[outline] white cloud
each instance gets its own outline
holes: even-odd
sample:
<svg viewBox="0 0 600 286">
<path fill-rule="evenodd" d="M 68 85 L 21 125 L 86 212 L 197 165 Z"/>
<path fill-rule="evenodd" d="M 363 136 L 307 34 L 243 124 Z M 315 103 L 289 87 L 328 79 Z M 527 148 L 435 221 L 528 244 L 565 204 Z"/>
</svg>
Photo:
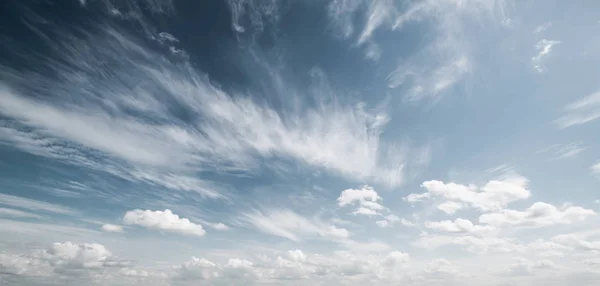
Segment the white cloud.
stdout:
<svg viewBox="0 0 600 286">
<path fill-rule="evenodd" d="M 378 0 L 376 1 L 371 1 L 369 8 L 365 15 L 366 15 L 366 23 L 361 33 L 358 38 L 357 42 L 358 46 L 364 43 L 371 38 L 372 34 L 381 26 L 387 22 L 387 27 L 393 25 L 395 16 L 397 12 L 393 1 L 383 0 Z"/>
<path fill-rule="evenodd" d="M 186 218 L 181 218 L 168 209 L 164 211 L 156 211 L 135 209 L 131 211 L 126 212 L 123 218 L 123 223 L 130 225 L 138 225 L 148 229 L 197 236 L 204 236 L 206 232 L 201 225 L 192 222 Z"/>
<path fill-rule="evenodd" d="M 295 241 L 299 241 L 305 238 L 311 238 L 320 237 L 335 240 L 349 237 L 350 233 L 345 228 L 339 228 L 334 225 L 328 224 L 316 219 L 310 220 L 290 210 L 284 209 L 272 209 L 263 211 L 256 211 L 246 214 L 240 219 L 244 222 L 252 226 L 265 233 L 289 239 Z"/>
<path fill-rule="evenodd" d="M 54 278 L 60 277 L 58 274 L 70 276 L 75 276 L 86 275 L 86 271 L 95 270 L 103 268 L 120 268 L 129 265 L 129 262 L 120 259 L 115 256 L 101 244 L 91 243 L 78 244 L 70 242 L 63 243 L 54 243 L 50 248 L 41 250 L 34 251 L 28 254 L 17 255 L 5 254 L 0 254 L 0 272 L 3 273 L 21 276 L 40 276 L 47 277 L 54 276 Z"/>
<path fill-rule="evenodd" d="M 422 233 L 417 240 L 413 242 L 413 245 L 417 247 L 426 249 L 433 250 L 443 246 L 452 245 L 464 246 L 469 252 L 480 254 L 491 253 L 504 253 L 513 252 L 520 249 L 521 245 L 514 239 L 485 236 L 480 237 L 471 235 L 455 236 Z"/>
<path fill-rule="evenodd" d="M 357 215 L 361 215 L 372 216 L 379 214 L 375 210 L 363 207 L 359 207 L 358 209 L 353 212 L 353 214 Z"/>
<path fill-rule="evenodd" d="M 216 168 L 249 172 L 256 171 L 264 157 L 291 158 L 307 165 L 324 169 L 355 179 L 368 179 L 394 186 L 404 182 L 403 167 L 406 163 L 395 145 L 381 140 L 380 135 L 387 122 L 385 113 L 368 109 L 364 103 L 353 105 L 321 102 L 301 109 L 278 112 L 267 105 L 259 104 L 247 97 L 228 94 L 210 84 L 204 75 L 172 63 L 137 44 L 115 30 L 106 29 L 99 35 L 89 35 L 90 41 L 55 43 L 57 50 L 64 45 L 76 46 L 81 53 L 67 53 L 60 55 L 60 59 L 82 69 L 76 73 L 63 66 L 55 65 L 47 68 L 62 76 L 60 81 L 15 72 L 15 82 L 8 82 L 0 90 L 0 113 L 15 120 L 15 126 L 2 126 L 12 136 L 8 138 L 12 144 L 29 152 L 48 155 L 53 148 L 69 148 L 67 152 L 77 152 L 79 161 L 65 155 L 60 158 L 79 164 L 84 160 L 86 164 L 93 165 L 95 157 L 126 162 L 144 170 L 155 170 L 182 175 L 190 172 Z M 27 90 L 17 92 L 12 87 L 26 82 L 31 88 L 44 87 L 47 95 L 64 100 L 58 103 L 26 97 Z M 184 124 L 169 110 L 169 102 L 179 104 L 194 118 L 203 118 L 192 125 Z M 151 122 L 123 111 L 134 110 L 158 120 Z M 318 97 L 328 88 L 324 87 L 306 96 Z M 97 65 L 97 62 L 119 62 L 119 65 Z M 129 84 L 145 82 L 132 91 Z M 116 74 L 112 77 L 97 76 L 104 73 Z M 318 75 L 318 81 L 325 82 L 324 75 Z M 53 81 L 49 88 L 46 81 Z M 113 166 L 102 166 L 103 170 Z"/>
<path fill-rule="evenodd" d="M 600 118 L 600 92 L 595 92 L 579 100 L 573 102 L 567 105 L 564 109 L 566 114 L 555 121 L 560 128 L 565 128 L 578 125 L 584 124 Z"/>
<path fill-rule="evenodd" d="M 379 220 L 381 221 L 376 221 L 376 223 L 379 227 L 384 228 L 388 227 L 390 225 L 389 221 L 385 220 Z"/>
<path fill-rule="evenodd" d="M 119 225 L 107 224 L 103 224 L 101 228 L 103 231 L 108 232 L 123 232 L 123 227 Z"/>
<path fill-rule="evenodd" d="M 437 206 L 438 209 L 446 213 L 447 214 L 453 214 L 457 211 L 465 207 L 464 204 L 458 202 L 450 201 L 446 201 L 448 202 L 444 202 L 438 205 Z"/>
<path fill-rule="evenodd" d="M 589 251 L 600 251 L 600 241 L 589 241 L 585 239 L 586 238 L 575 234 L 565 234 L 563 235 L 558 235 L 552 238 L 552 241 L 570 247 L 580 250 Z"/>
<path fill-rule="evenodd" d="M 412 203 L 432 199 L 438 199 L 443 201 L 442 208 L 446 208 L 449 204 L 452 208 L 460 204 L 465 204 L 482 211 L 490 211 L 502 209 L 512 202 L 529 198 L 530 192 L 527 188 L 528 182 L 526 178 L 516 175 L 511 176 L 500 180 L 491 180 L 479 189 L 474 185 L 465 185 L 457 184 L 452 182 L 446 183 L 439 181 L 429 181 L 423 182 L 421 186 L 428 191 L 420 194 L 411 194 L 403 199 Z M 453 208 L 444 210 L 445 212 L 453 210 Z M 453 202 L 454 204 L 447 202 Z"/>
<path fill-rule="evenodd" d="M 416 224 L 404 218 L 400 218 L 395 215 L 391 214 L 386 216 L 385 216 L 383 220 L 376 221 L 376 224 L 380 227 L 384 228 L 392 225 L 399 222 L 402 225 L 408 227 L 412 227 L 416 225 Z"/>
<path fill-rule="evenodd" d="M 552 160 L 555 160 L 575 157 L 582 153 L 585 149 L 583 146 L 582 142 L 572 142 L 565 144 L 556 144 L 538 151 L 538 153 L 552 153 Z"/>
<path fill-rule="evenodd" d="M 471 71 L 471 63 L 469 59 L 463 55 L 458 55 L 457 57 L 449 60 L 441 65 L 430 70 L 423 70 L 414 66 L 400 66 L 388 76 L 389 82 L 388 84 L 390 88 L 397 88 L 409 82 L 411 86 L 408 92 L 407 99 L 411 101 L 417 101 L 425 98 L 429 96 L 434 98 L 447 89 L 453 86 Z"/>
<path fill-rule="evenodd" d="M 554 46 L 561 43 L 560 41 L 554 41 L 545 39 L 541 39 L 536 45 L 536 49 L 538 52 L 537 56 L 532 57 L 532 62 L 534 70 L 538 72 L 543 72 L 544 68 L 542 64 L 544 59 L 548 57 Z"/>
<path fill-rule="evenodd" d="M 228 226 L 222 223 L 211 223 L 206 225 L 210 226 L 216 230 L 228 230 L 229 228 Z"/>
<path fill-rule="evenodd" d="M 514 276 L 528 275 L 532 275 L 534 271 L 544 269 L 556 269 L 561 268 L 556 264 L 549 260 L 532 261 L 522 258 L 515 258 L 516 262 L 503 271 L 502 270 L 499 274 Z"/>
<path fill-rule="evenodd" d="M 43 218 L 42 216 L 35 214 L 15 209 L 7 208 L 0 208 L 0 217 L 13 217 L 30 218 L 34 218 L 39 219 Z"/>
<path fill-rule="evenodd" d="M 596 174 L 600 175 L 600 162 L 597 163 L 591 167 L 593 173 Z M 596 200 L 597 203 L 599 203 L 599 200 Z"/>
<path fill-rule="evenodd" d="M 5 194 L 0 194 L 0 205 L 6 205 L 11 207 L 16 208 L 24 209 L 37 212 L 43 212 L 70 215 L 77 213 L 70 208 L 59 205 L 41 201 Z"/>
<path fill-rule="evenodd" d="M 341 192 L 341 193 L 337 200 L 340 207 L 343 207 L 349 205 L 354 205 L 358 208 L 352 213 L 355 214 L 367 215 L 371 216 L 379 214 L 379 211 L 386 209 L 379 203 L 382 199 L 372 187 L 368 186 L 364 186 L 363 188 L 359 189 L 347 189 Z"/>
<path fill-rule="evenodd" d="M 558 209 L 553 205 L 541 202 L 536 202 L 524 211 L 511 210 L 507 209 L 501 210 L 497 212 L 482 214 L 479 218 L 479 222 L 493 226 L 501 227 L 506 226 L 535 227 L 543 227 L 558 224 L 569 224 L 586 219 L 588 217 L 596 214 L 594 211 L 580 207 L 574 206 L 570 206 Z"/>
<path fill-rule="evenodd" d="M 470 220 L 458 218 L 453 221 L 447 220 L 437 222 L 433 222 L 429 221 L 425 222 L 425 227 L 438 231 L 442 232 L 457 233 L 475 233 L 475 234 L 488 232 L 494 230 L 494 227 L 488 226 L 474 225 Z"/>
<path fill-rule="evenodd" d="M 552 27 L 552 22 L 546 22 L 540 25 L 535 28 L 534 33 L 539 33 L 543 32 L 551 27 Z"/>
<path fill-rule="evenodd" d="M 216 264 L 210 261 L 205 259 L 200 259 L 192 256 L 191 260 L 184 263 L 176 268 L 179 272 L 180 279 L 187 280 L 210 280 L 219 277 L 220 273 L 218 272 L 218 268 Z"/>
</svg>

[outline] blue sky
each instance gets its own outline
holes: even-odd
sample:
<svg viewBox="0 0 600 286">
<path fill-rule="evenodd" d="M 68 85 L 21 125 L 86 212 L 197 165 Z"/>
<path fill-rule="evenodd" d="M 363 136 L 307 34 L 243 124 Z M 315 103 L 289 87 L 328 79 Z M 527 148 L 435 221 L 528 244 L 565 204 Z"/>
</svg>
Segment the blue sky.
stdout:
<svg viewBox="0 0 600 286">
<path fill-rule="evenodd" d="M 0 282 L 9 285 L 360 285 L 597 285 L 600 281 L 599 183 L 600 175 L 600 87 L 596 78 L 600 71 L 600 4 L 559 1 L 461 0 L 385 1 L 340 0 L 324 1 L 233 0 L 219 1 L 158 0 L 82 0 L 78 1 L 6 1 L 1 4 L 0 103 Z"/>
</svg>

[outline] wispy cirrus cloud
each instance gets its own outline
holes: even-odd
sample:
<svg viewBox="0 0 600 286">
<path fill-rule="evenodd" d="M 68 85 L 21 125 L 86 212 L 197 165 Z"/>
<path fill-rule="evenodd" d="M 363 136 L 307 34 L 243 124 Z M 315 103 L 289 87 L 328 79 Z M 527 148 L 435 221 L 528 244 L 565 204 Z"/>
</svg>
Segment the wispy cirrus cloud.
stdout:
<svg viewBox="0 0 600 286">
<path fill-rule="evenodd" d="M 545 70 L 543 63 L 544 59 L 548 57 L 552 51 L 553 47 L 561 43 L 560 41 L 542 39 L 537 43 L 535 47 L 538 53 L 531 59 L 534 70 L 538 72 L 544 72 Z"/>
<path fill-rule="evenodd" d="M 286 209 L 269 209 L 262 211 L 256 210 L 245 214 L 239 219 L 242 224 L 252 226 L 265 233 L 289 239 L 293 241 L 299 241 L 305 238 L 322 238 L 332 240 L 337 240 L 346 238 L 351 235 L 347 230 L 325 222 L 318 219 L 309 219 L 290 210 Z"/>
<path fill-rule="evenodd" d="M 573 126 L 582 125 L 600 118 L 600 92 L 595 92 L 583 98 L 568 104 L 564 107 L 565 114 L 554 122 L 561 128 L 567 128 Z"/>
<path fill-rule="evenodd" d="M 6 194 L 0 194 L 0 205 L 4 205 L 13 208 L 23 209 L 35 212 L 48 213 L 67 215 L 73 215 L 78 212 L 72 209 L 72 208 L 50 203 L 17 196 L 14 196 Z"/>
<path fill-rule="evenodd" d="M 13 81 L 5 82 L 1 92 L 0 113 L 16 120 L 19 125 L 4 125 L 3 132 L 12 134 L 9 140 L 25 150 L 39 154 L 56 155 L 71 152 L 84 157 L 92 154 L 147 169 L 154 169 L 183 174 L 215 168 L 251 172 L 259 166 L 260 158 L 271 157 L 291 158 L 310 166 L 326 169 L 345 176 L 374 179 L 388 185 L 397 185 L 403 182 L 404 157 L 388 155 L 395 153 L 394 146 L 381 140 L 380 135 L 387 122 L 387 114 L 366 109 L 364 104 L 348 105 L 324 103 L 296 112 L 277 112 L 269 107 L 258 104 L 248 97 L 231 95 L 211 85 L 204 76 L 183 63 L 179 64 L 158 57 L 116 31 L 108 29 L 100 36 L 105 39 L 95 44 L 105 46 L 102 50 L 89 48 L 94 44 L 80 41 L 66 44 L 65 49 L 87 50 L 87 53 L 63 54 L 64 59 L 82 70 L 60 65 L 48 67 L 60 76 L 53 87 L 46 87 L 47 81 L 55 81 L 40 75 L 11 73 Z M 184 109 L 192 118 L 192 123 L 182 123 L 178 114 L 171 112 L 175 107 Z M 50 102 L 35 96 L 40 88 L 47 94 L 53 94 L 64 101 Z M 93 65 L 98 61 L 108 61 L 118 63 L 110 66 Z M 105 72 L 118 74 L 118 81 L 111 77 L 104 77 Z M 130 85 L 138 86 L 131 91 Z M 26 80 L 30 87 L 23 85 Z"/>
<path fill-rule="evenodd" d="M 429 98 L 435 101 L 446 91 L 463 80 L 473 70 L 473 62 L 469 40 L 465 36 L 465 31 L 468 26 L 467 22 L 474 20 L 479 24 L 489 20 L 493 23 L 504 21 L 506 1 L 423 1 L 409 2 L 383 1 L 335 1 L 331 2 L 328 9 L 332 22 L 342 31 L 345 37 L 350 37 L 356 28 L 351 18 L 358 14 L 365 18 L 361 33 L 356 36 L 356 42 L 359 46 L 369 42 L 365 53 L 369 59 L 380 53 L 374 53 L 373 46 L 377 44 L 372 38 L 375 32 L 380 29 L 386 29 L 390 31 L 401 30 L 408 24 L 430 24 L 435 36 L 425 49 L 411 56 L 388 75 L 388 86 L 393 89 L 401 87 L 407 92 L 406 98 L 411 101 L 416 101 Z"/>
</svg>

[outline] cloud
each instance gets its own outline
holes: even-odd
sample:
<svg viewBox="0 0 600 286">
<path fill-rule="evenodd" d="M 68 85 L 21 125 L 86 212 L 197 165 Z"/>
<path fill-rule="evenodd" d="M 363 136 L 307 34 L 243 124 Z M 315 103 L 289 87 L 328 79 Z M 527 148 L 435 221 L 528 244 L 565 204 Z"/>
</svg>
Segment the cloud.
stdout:
<svg viewBox="0 0 600 286">
<path fill-rule="evenodd" d="M 394 224 L 399 223 L 404 226 L 408 227 L 412 227 L 416 225 L 416 224 L 404 218 L 400 218 L 396 215 L 390 214 L 391 215 L 384 216 L 383 220 L 376 221 L 376 225 L 383 228 L 394 225 Z"/>
<path fill-rule="evenodd" d="M 482 237 L 471 235 L 454 236 L 423 233 L 412 244 L 417 247 L 432 250 L 436 249 L 443 246 L 452 245 L 464 246 L 469 252 L 480 254 L 493 253 L 504 253 L 513 252 L 521 249 L 521 246 L 518 241 L 512 238 L 504 238 L 489 236 L 482 236 Z"/>
<path fill-rule="evenodd" d="M 509 210 L 507 209 L 496 212 L 482 214 L 479 218 L 479 222 L 493 226 L 499 227 L 506 226 L 533 227 L 543 227 L 558 224 L 569 224 L 586 219 L 588 217 L 597 214 L 592 210 L 576 206 L 568 206 L 560 209 L 550 204 L 540 202 L 536 202 L 524 211 Z"/>
<path fill-rule="evenodd" d="M 573 102 L 566 105 L 564 109 L 566 114 L 559 118 L 554 122 L 561 128 L 565 128 L 573 126 L 580 125 L 590 122 L 600 117 L 600 92 L 595 92 L 579 100 Z"/>
<path fill-rule="evenodd" d="M 498 273 L 502 275 L 517 276 L 528 275 L 532 275 L 535 270 L 546 269 L 558 269 L 561 267 L 549 260 L 532 261 L 522 258 L 517 258 L 515 263 L 511 265 L 505 270 Z"/>
<path fill-rule="evenodd" d="M 552 27 L 552 22 L 546 22 L 538 26 L 534 29 L 534 33 L 540 33 L 545 31 L 551 27 Z"/>
<path fill-rule="evenodd" d="M 596 174 L 600 174 L 600 162 L 597 163 L 591 167 L 593 173 Z"/>
<path fill-rule="evenodd" d="M 42 216 L 28 212 L 23 211 L 15 209 L 7 208 L 0 208 L 0 217 L 13 217 L 30 218 L 34 218 L 39 219 L 43 218 Z"/>
<path fill-rule="evenodd" d="M 397 13 L 396 8 L 393 1 L 383 0 L 379 0 L 377 1 L 371 1 L 368 10 L 365 15 L 367 16 L 365 25 L 361 33 L 358 38 L 357 42 L 358 46 L 364 43 L 371 38 L 372 33 L 385 23 L 387 22 L 388 27 L 392 26 Z"/>
<path fill-rule="evenodd" d="M 118 233 L 123 232 L 123 227 L 119 225 L 107 224 L 103 224 L 101 228 L 103 231 L 108 232 L 116 232 Z"/>
<path fill-rule="evenodd" d="M 340 207 L 344 207 L 350 205 L 358 206 L 357 207 L 353 214 L 369 215 L 370 216 L 379 214 L 379 211 L 386 209 L 379 203 L 382 199 L 372 187 L 368 186 L 364 186 L 363 188 L 359 189 L 347 189 L 341 192 L 341 193 L 337 200 Z"/>
<path fill-rule="evenodd" d="M 186 218 L 181 218 L 168 209 L 164 211 L 156 211 L 135 209 L 131 211 L 126 212 L 123 218 L 123 222 L 128 225 L 138 225 L 148 229 L 169 232 L 182 234 L 203 237 L 206 233 L 206 232 L 201 225 L 192 222 Z"/>
<path fill-rule="evenodd" d="M 0 254 L 0 273 L 24 276 L 54 276 L 54 273 L 69 276 L 79 276 L 84 275 L 89 271 L 104 268 L 118 268 L 128 266 L 129 262 L 120 259 L 115 256 L 102 245 L 95 243 L 90 243 L 78 244 L 69 242 L 63 243 L 54 243 L 50 248 L 36 251 L 23 255 L 18 255 Z"/>
<path fill-rule="evenodd" d="M 388 86 L 391 88 L 396 88 L 411 82 L 408 92 L 407 99 L 410 101 L 416 101 L 421 100 L 427 97 L 436 97 L 442 92 L 456 84 L 460 80 L 471 71 L 471 64 L 469 59 L 463 55 L 458 55 L 457 57 L 449 60 L 442 65 L 429 70 L 424 70 L 420 67 L 409 65 L 400 66 L 387 77 L 389 81 Z"/>
<path fill-rule="evenodd" d="M 537 56 L 532 57 L 532 62 L 534 70 L 538 72 L 543 72 L 544 68 L 542 64 L 543 60 L 548 57 L 554 46 L 561 43 L 560 41 L 554 41 L 545 39 L 541 39 L 536 45 L 536 49 L 538 52 Z"/>
<path fill-rule="evenodd" d="M 465 207 L 465 205 L 461 203 L 452 201 L 446 201 L 448 202 L 444 202 L 438 205 L 437 206 L 438 209 L 446 213 L 447 214 L 453 214 L 457 211 Z"/>
<path fill-rule="evenodd" d="M 403 168 L 406 162 L 395 145 L 381 140 L 380 135 L 388 120 L 384 112 L 368 109 L 364 103 L 343 104 L 338 101 L 326 102 L 317 99 L 316 104 L 290 110 L 274 110 L 267 104 L 259 104 L 247 96 L 229 93 L 212 85 L 204 74 L 178 62 L 162 57 L 143 47 L 126 35 L 109 28 L 103 28 L 96 34 L 88 34 L 88 42 L 64 34 L 65 40 L 49 43 L 62 52 L 58 57 L 70 65 L 47 65 L 48 69 L 61 76 L 57 79 L 10 70 L 4 71 L 11 75 L 0 89 L 0 113 L 14 120 L 15 124 L 3 127 L 4 132 L 10 135 L 11 145 L 26 151 L 49 156 L 61 152 L 61 158 L 72 163 L 91 165 L 100 158 L 104 164 L 99 168 L 105 170 L 114 168 L 134 179 L 127 171 L 132 168 L 113 166 L 127 163 L 146 173 L 185 175 L 189 177 L 199 171 L 216 169 L 247 172 L 254 172 L 260 167 L 263 158 L 282 158 L 296 160 L 309 166 L 325 169 L 349 178 L 370 179 L 393 186 L 399 185 L 404 181 Z M 191 123 L 184 123 L 172 111 L 172 106 L 180 107 L 193 118 Z M 50 97 L 61 100 L 54 102 L 30 96 L 38 90 L 42 90 Z M 319 98 L 328 88 L 302 92 L 308 97 Z M 171 180 L 165 183 L 174 188 L 180 187 Z M 64 153 L 77 153 L 75 161 Z M 99 62 L 111 62 L 115 65 L 98 65 Z M 116 75 L 112 77 L 101 76 L 108 73 Z M 317 76 L 317 80 L 324 82 L 323 76 Z M 280 84 L 287 85 L 285 79 Z"/>
<path fill-rule="evenodd" d="M 245 223 L 250 225 L 267 234 L 281 237 L 295 241 L 299 241 L 305 238 L 311 238 L 320 237 L 332 240 L 347 238 L 351 235 L 345 228 L 339 228 L 334 225 L 326 223 L 316 219 L 312 220 L 306 218 L 290 210 L 284 209 L 269 209 L 264 211 L 256 211 L 244 214 L 241 220 Z"/>
<path fill-rule="evenodd" d="M 24 209 L 36 212 L 40 212 L 60 214 L 65 215 L 73 215 L 77 213 L 70 208 L 59 205 L 41 201 L 26 198 L 22 197 L 5 194 L 0 194 L 0 205 L 6 205 L 11 207 L 16 208 Z"/>
<path fill-rule="evenodd" d="M 521 176 L 515 175 L 499 180 L 491 180 L 480 188 L 474 185 L 465 185 L 457 184 L 452 182 L 446 183 L 439 181 L 429 181 L 423 182 L 421 186 L 428 191 L 420 194 L 411 194 L 404 198 L 404 200 L 413 203 L 431 199 L 443 200 L 442 208 L 446 212 L 456 210 L 459 204 L 464 204 L 481 211 L 486 211 L 501 210 L 512 202 L 526 199 L 530 197 L 530 191 L 526 189 L 528 184 L 527 179 Z M 453 202 L 449 204 L 446 202 Z"/>
<path fill-rule="evenodd" d="M 565 234 L 561 235 L 553 236 L 552 241 L 557 243 L 580 250 L 589 251 L 600 251 L 600 241 L 591 241 L 584 239 L 586 238 L 575 234 Z"/>
<path fill-rule="evenodd" d="M 455 233 L 473 233 L 475 234 L 489 232 L 495 229 L 490 226 L 486 226 L 474 225 L 470 220 L 458 218 L 453 221 L 447 220 L 437 222 L 427 221 L 425 223 L 425 227 L 438 231 L 442 232 Z"/>
<path fill-rule="evenodd" d="M 582 142 L 572 142 L 565 144 L 556 144 L 538 151 L 538 153 L 551 153 L 553 157 L 550 159 L 555 160 L 575 157 L 584 151 L 585 149 Z"/>
</svg>

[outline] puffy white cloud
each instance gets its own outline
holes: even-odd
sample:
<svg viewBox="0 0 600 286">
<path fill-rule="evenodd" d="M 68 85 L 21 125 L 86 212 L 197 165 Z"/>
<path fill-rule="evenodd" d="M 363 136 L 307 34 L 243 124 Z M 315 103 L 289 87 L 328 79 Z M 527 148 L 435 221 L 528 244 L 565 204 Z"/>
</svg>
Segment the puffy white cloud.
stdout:
<svg viewBox="0 0 600 286">
<path fill-rule="evenodd" d="M 115 256 L 102 245 L 95 243 L 88 243 L 78 244 L 70 242 L 63 243 L 55 243 L 48 249 L 37 250 L 27 254 L 14 255 L 10 254 L 0 254 L 0 273 L 22 276 L 52 277 L 57 278 L 61 275 L 76 276 L 84 276 L 94 271 L 106 268 L 114 268 L 119 269 L 131 264 L 127 261 L 122 260 Z"/>
<path fill-rule="evenodd" d="M 542 227 L 557 224 L 568 224 L 583 220 L 588 217 L 597 214 L 592 210 L 576 206 L 569 206 L 560 209 L 550 204 L 540 202 L 536 202 L 524 211 L 511 210 L 506 209 L 491 213 L 482 214 L 479 218 L 479 222 L 493 226 L 501 227 L 506 226 L 535 227 Z"/>
<path fill-rule="evenodd" d="M 204 236 L 206 232 L 201 225 L 192 222 L 186 218 L 181 218 L 168 209 L 164 211 L 156 211 L 135 209 L 131 211 L 126 212 L 123 218 L 123 223 L 130 225 L 138 225 L 149 229 L 196 236 Z"/>
<path fill-rule="evenodd" d="M 355 214 L 366 215 L 371 216 L 379 214 L 379 211 L 386 209 L 379 203 L 382 199 L 372 187 L 368 186 L 364 186 L 363 188 L 359 189 L 347 189 L 341 192 L 341 193 L 337 200 L 340 207 L 343 207 L 349 205 L 354 205 L 358 208 L 352 213 Z"/>
<path fill-rule="evenodd" d="M 250 225 L 265 233 L 289 239 L 295 241 L 299 241 L 305 238 L 311 238 L 320 237 L 332 240 L 350 237 L 350 233 L 346 229 L 337 227 L 326 223 L 316 219 L 310 220 L 290 210 L 284 209 L 270 209 L 265 211 L 256 211 L 244 214 L 241 220 Z"/>
<path fill-rule="evenodd" d="M 560 244 L 580 250 L 589 251 L 600 251 L 600 241 L 589 241 L 577 235 L 573 234 L 567 234 L 563 235 L 558 235 L 552 238 L 553 241 Z"/>
<path fill-rule="evenodd" d="M 217 278 L 221 275 L 219 268 L 216 264 L 208 260 L 201 258 L 192 257 L 189 261 L 187 261 L 180 265 L 175 267 L 178 271 L 178 278 L 185 280 L 208 280 L 212 279 Z"/>
<path fill-rule="evenodd" d="M 600 174 L 600 162 L 592 166 L 592 168 L 591 168 L 593 173 L 596 174 Z"/>
<path fill-rule="evenodd" d="M 376 223 L 379 227 L 384 228 L 389 226 L 390 225 L 389 221 L 385 220 L 379 220 L 381 221 L 376 221 Z"/>
<path fill-rule="evenodd" d="M 438 205 L 437 206 L 438 209 L 446 213 L 447 214 L 453 214 L 457 211 L 463 208 L 464 208 L 464 204 L 458 202 L 450 201 L 446 201 L 448 202 L 444 202 Z"/>
<path fill-rule="evenodd" d="M 123 232 L 123 227 L 119 225 L 107 224 L 103 224 L 101 228 L 103 231 L 108 232 Z"/>
<path fill-rule="evenodd" d="M 478 188 L 474 185 L 465 185 L 457 184 L 452 182 L 446 183 L 439 181 L 429 181 L 423 182 L 421 186 L 428 191 L 420 194 L 411 194 L 403 199 L 412 203 L 432 199 L 443 200 L 442 207 L 445 213 L 456 211 L 459 205 L 464 204 L 483 211 L 488 211 L 501 210 L 512 202 L 526 199 L 530 197 L 530 192 L 527 188 L 528 183 L 527 179 L 521 176 L 514 175 L 500 180 L 491 180 L 482 187 Z"/>
<path fill-rule="evenodd" d="M 355 203 L 370 202 L 376 202 L 381 199 L 371 186 L 365 186 L 361 189 L 347 189 L 341 192 L 341 193 L 337 200 L 340 206 L 344 206 Z"/>
<path fill-rule="evenodd" d="M 474 225 L 470 220 L 458 218 L 453 221 L 447 220 L 436 222 L 426 221 L 425 225 L 427 228 L 442 232 L 457 233 L 475 233 L 475 234 L 488 232 L 494 230 L 494 227 L 488 226 Z"/>
<path fill-rule="evenodd" d="M 535 270 L 552 269 L 556 269 L 561 268 L 557 264 L 550 260 L 546 260 L 531 261 L 527 259 L 523 258 L 517 258 L 515 263 L 506 268 L 505 270 L 500 272 L 500 274 L 508 275 L 513 276 L 532 275 Z"/>
<path fill-rule="evenodd" d="M 462 246 L 470 252 L 479 254 L 490 253 L 503 253 L 512 252 L 521 249 L 522 245 L 518 241 L 513 238 L 504 238 L 489 236 L 481 236 L 468 235 L 456 236 L 422 233 L 417 240 L 412 243 L 416 247 L 433 250 L 443 246 L 452 245 Z"/>
<path fill-rule="evenodd" d="M 536 49 L 538 52 L 537 56 L 532 57 L 532 62 L 534 70 L 538 72 L 543 72 L 544 70 L 542 63 L 544 58 L 548 57 L 554 46 L 561 43 L 560 41 L 554 41 L 545 39 L 541 39 L 536 45 Z"/>
<path fill-rule="evenodd" d="M 400 218 L 395 215 L 392 214 L 385 216 L 383 220 L 376 221 L 376 224 L 380 227 L 384 228 L 390 226 L 394 224 L 399 223 L 404 226 L 408 227 L 412 227 L 416 225 L 416 224 L 404 218 Z"/>
</svg>

